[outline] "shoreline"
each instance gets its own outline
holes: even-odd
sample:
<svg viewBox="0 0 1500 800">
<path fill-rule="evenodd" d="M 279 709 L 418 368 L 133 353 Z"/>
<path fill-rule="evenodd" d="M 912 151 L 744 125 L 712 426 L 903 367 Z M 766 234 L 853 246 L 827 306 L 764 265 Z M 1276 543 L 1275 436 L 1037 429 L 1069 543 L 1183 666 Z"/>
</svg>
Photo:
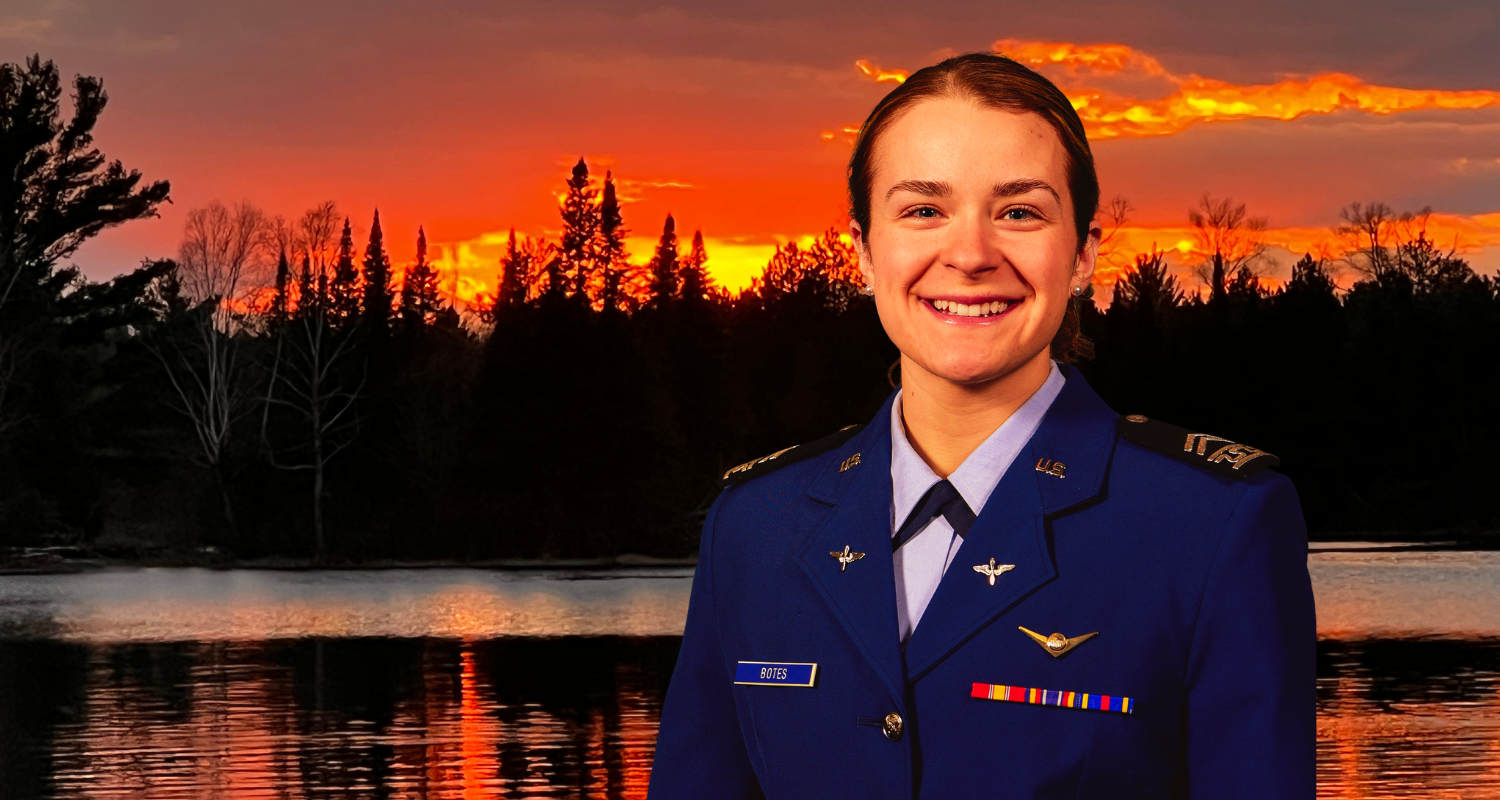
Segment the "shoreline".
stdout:
<svg viewBox="0 0 1500 800">
<path fill-rule="evenodd" d="M 697 556 L 661 557 L 632 553 L 590 558 L 504 558 L 473 560 L 439 559 L 382 559 L 362 560 L 272 556 L 256 558 L 237 558 L 209 546 L 192 551 L 165 551 L 144 555 L 121 556 L 74 546 L 0 548 L 0 576 L 72 573 L 117 568 L 197 568 L 219 570 L 332 571 L 455 569 L 508 570 L 538 570 L 561 569 L 602 570 L 648 567 L 695 567 Z M 1320 533 L 1309 537 L 1309 554 L 1338 552 L 1485 551 L 1500 550 L 1500 532 L 1430 532 L 1416 535 L 1397 531 Z"/>
<path fill-rule="evenodd" d="M 605 570 L 651 567 L 691 567 L 696 565 L 697 556 L 670 558 L 629 553 L 595 558 L 510 558 L 463 561 L 458 560 L 378 559 L 365 561 L 335 560 L 320 561 L 312 558 L 270 557 L 247 559 L 228 558 L 217 554 L 164 554 L 134 558 L 112 557 L 78 552 L 76 548 L 26 548 L 25 552 L 0 555 L 0 576 L 77 573 L 115 568 L 195 568 L 217 570 L 324 571 L 418 570 L 433 569 L 480 569 L 513 571 L 570 569 Z M 64 556 L 55 550 L 74 551 Z"/>
</svg>

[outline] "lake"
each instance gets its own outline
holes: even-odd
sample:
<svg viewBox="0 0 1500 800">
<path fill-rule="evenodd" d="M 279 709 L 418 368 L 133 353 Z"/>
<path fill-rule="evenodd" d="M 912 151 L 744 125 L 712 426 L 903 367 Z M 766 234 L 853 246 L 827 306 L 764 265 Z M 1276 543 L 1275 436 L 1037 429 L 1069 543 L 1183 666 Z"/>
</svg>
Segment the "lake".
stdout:
<svg viewBox="0 0 1500 800">
<path fill-rule="evenodd" d="M 644 797 L 660 707 L 676 655 L 691 581 L 690 568 L 594 571 L 492 571 L 453 569 L 279 572 L 242 570 L 116 569 L 72 574 L 0 577 L 0 798 L 303 798 Z M 1500 552 L 1320 551 L 1309 557 L 1319 610 L 1318 749 L 1321 798 L 1500 798 Z"/>
</svg>

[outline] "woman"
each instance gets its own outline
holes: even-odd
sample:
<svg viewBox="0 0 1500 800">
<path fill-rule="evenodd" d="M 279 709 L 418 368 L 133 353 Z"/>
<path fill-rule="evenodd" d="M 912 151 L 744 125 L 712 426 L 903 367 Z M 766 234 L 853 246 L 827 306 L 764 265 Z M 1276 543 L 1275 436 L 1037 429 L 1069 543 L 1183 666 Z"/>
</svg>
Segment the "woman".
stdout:
<svg viewBox="0 0 1500 800">
<path fill-rule="evenodd" d="M 652 798 L 1309 798 L 1313 797 L 1315 632 L 1303 523 L 1295 491 L 1262 450 L 1109 409 L 1065 361 L 1083 343 L 1069 299 L 1086 295 L 1100 239 L 1097 179 L 1081 123 L 1064 95 L 1037 73 L 999 56 L 973 53 L 919 71 L 878 105 L 864 125 L 850 165 L 851 231 L 884 328 L 901 352 L 901 387 L 869 424 L 732 469 L 705 524 L 681 653 L 665 703 L 651 787 Z"/>
</svg>

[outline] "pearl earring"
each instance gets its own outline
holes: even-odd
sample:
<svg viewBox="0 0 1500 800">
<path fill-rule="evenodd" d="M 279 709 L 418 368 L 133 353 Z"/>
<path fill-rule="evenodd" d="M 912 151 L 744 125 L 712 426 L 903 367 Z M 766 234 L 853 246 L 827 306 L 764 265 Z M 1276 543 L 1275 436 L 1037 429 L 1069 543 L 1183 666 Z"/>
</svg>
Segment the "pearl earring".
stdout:
<svg viewBox="0 0 1500 800">
<path fill-rule="evenodd" d="M 1072 288 L 1071 293 L 1074 297 L 1081 297 L 1085 290 L 1083 286 L 1079 285 Z"/>
<path fill-rule="evenodd" d="M 867 283 L 862 285 L 859 290 L 860 294 L 868 296 L 873 296 L 874 292 L 874 287 L 870 284 Z"/>
</svg>

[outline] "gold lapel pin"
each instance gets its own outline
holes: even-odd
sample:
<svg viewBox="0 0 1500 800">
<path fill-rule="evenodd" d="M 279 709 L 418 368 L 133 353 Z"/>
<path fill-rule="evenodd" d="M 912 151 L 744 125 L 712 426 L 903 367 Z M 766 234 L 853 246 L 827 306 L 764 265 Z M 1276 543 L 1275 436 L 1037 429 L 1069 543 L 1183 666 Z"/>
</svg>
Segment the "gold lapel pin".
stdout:
<svg viewBox="0 0 1500 800">
<path fill-rule="evenodd" d="M 1044 636 L 1024 627 L 1019 627 L 1019 629 L 1040 645 L 1054 658 L 1062 656 L 1084 642 L 1098 635 L 1098 631 L 1071 637 L 1067 637 L 1060 633 L 1054 633 L 1049 636 Z"/>
<path fill-rule="evenodd" d="M 1062 463 L 1043 457 L 1039 459 L 1035 467 L 1036 471 L 1059 478 L 1065 478 L 1066 465 Z"/>
<path fill-rule="evenodd" d="M 990 558 L 988 565 L 974 565 L 973 570 L 981 574 L 987 576 L 989 585 L 994 586 L 999 575 L 1014 569 L 1015 565 L 1011 564 L 1005 564 L 997 565 L 995 558 Z"/>
<path fill-rule="evenodd" d="M 840 572 L 846 571 L 848 564 L 863 558 L 866 554 L 862 552 L 851 552 L 850 546 L 846 545 L 843 551 L 831 551 L 830 555 L 838 560 L 840 564 Z"/>
</svg>

